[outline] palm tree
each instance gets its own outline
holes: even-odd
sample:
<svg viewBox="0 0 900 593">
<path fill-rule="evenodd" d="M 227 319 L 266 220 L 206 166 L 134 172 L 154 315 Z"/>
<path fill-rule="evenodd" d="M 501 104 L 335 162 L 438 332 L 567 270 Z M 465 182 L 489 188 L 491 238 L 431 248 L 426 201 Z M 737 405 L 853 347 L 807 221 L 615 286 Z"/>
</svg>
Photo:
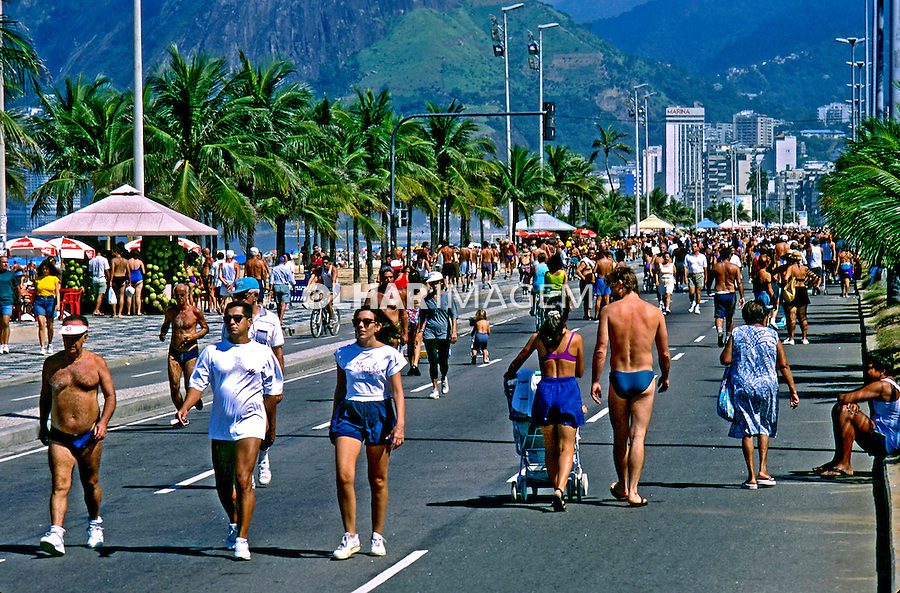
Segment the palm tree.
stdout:
<svg viewBox="0 0 900 593">
<path fill-rule="evenodd" d="M 513 220 L 509 223 L 514 226 L 519 216 L 520 211 L 525 213 L 526 219 L 530 217 L 535 207 L 551 195 L 545 184 L 545 179 L 537 156 L 523 147 L 514 144 L 511 151 L 509 163 L 493 162 L 492 170 L 489 175 L 492 190 L 495 200 L 495 204 L 499 205 L 511 202 L 513 206 Z"/>
<path fill-rule="evenodd" d="M 43 151 L 46 163 L 42 168 L 50 177 L 33 192 L 32 215 L 53 211 L 59 216 L 72 212 L 74 196 L 81 194 L 105 192 L 130 178 L 132 163 L 132 103 L 130 95 L 118 93 L 111 88 L 107 79 L 100 76 L 88 84 L 80 76 L 77 80 L 67 79 L 63 89 L 41 97 L 43 113 L 33 121 L 34 134 Z"/>
<path fill-rule="evenodd" d="M 618 132 L 612 125 L 605 128 L 597 124 L 599 135 L 593 142 L 591 147 L 595 149 L 589 158 L 590 162 L 594 162 L 597 156 L 602 153 L 604 157 L 604 164 L 610 189 L 613 187 L 609 161 L 611 156 L 621 159 L 623 163 L 626 162 L 625 155 L 631 154 L 632 148 L 621 141 L 629 135 L 626 133 Z"/>
<path fill-rule="evenodd" d="M 650 205 L 649 212 L 641 213 L 645 217 L 655 213 L 658 217 L 666 219 L 666 213 L 669 208 L 670 198 L 661 187 L 654 187 L 652 191 L 648 195 L 648 200 Z"/>
<path fill-rule="evenodd" d="M 544 205 L 547 210 L 555 215 L 561 213 L 562 206 L 567 206 L 567 212 L 570 224 L 576 224 L 585 203 L 591 201 L 592 196 L 596 195 L 602 191 L 602 184 L 598 184 L 596 179 L 591 172 L 591 164 L 581 155 L 576 153 L 566 146 L 547 146 L 546 153 L 545 172 L 548 186 L 552 191 L 552 196 Z"/>
<path fill-rule="evenodd" d="M 587 222 L 588 226 L 596 231 L 600 236 L 610 236 L 619 234 L 634 222 L 634 207 L 630 196 L 625 196 L 616 190 L 611 190 L 600 202 L 598 206 L 589 210 Z"/>
<path fill-rule="evenodd" d="M 232 236 L 245 237 L 255 227 L 257 215 L 249 194 L 250 188 L 257 185 L 276 187 L 286 193 L 290 186 L 283 166 L 263 153 L 265 143 L 255 129 L 246 125 L 253 100 L 237 92 L 237 84 L 227 73 L 223 59 L 196 53 L 186 60 L 175 46 L 170 46 L 168 61 L 160 71 L 149 79 L 148 88 L 154 94 L 147 115 L 148 171 L 154 190 L 165 198 L 178 211 L 193 217 L 205 217 L 214 227 L 218 223 L 224 228 L 226 241 Z"/>
<path fill-rule="evenodd" d="M 731 205 L 724 201 L 712 204 L 703 212 L 704 216 L 717 223 L 721 223 L 732 217 Z"/>
<path fill-rule="evenodd" d="M 834 171 L 823 178 L 820 184 L 822 195 L 821 204 L 829 225 L 838 236 L 853 240 L 860 255 L 872 263 L 889 268 L 888 297 L 892 304 L 897 303 L 900 275 L 900 158 L 900 123 L 892 119 L 883 120 L 869 119 L 862 122 L 856 140 L 849 141 L 848 147 L 836 162 Z"/>
</svg>

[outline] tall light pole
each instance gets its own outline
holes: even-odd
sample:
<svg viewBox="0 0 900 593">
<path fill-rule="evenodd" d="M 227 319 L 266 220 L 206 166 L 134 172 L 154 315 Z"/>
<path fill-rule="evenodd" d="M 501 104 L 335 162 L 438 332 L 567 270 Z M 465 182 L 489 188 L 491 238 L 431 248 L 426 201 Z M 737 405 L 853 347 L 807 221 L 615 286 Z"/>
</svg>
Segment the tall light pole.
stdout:
<svg viewBox="0 0 900 593">
<path fill-rule="evenodd" d="M 869 115 L 869 108 L 868 85 L 862 83 L 863 77 L 863 69 L 866 68 L 867 62 L 863 61 L 856 61 L 855 66 L 857 67 L 858 79 L 857 85 L 859 88 L 858 96 L 860 104 L 858 107 L 857 125 L 859 126 L 864 114 L 867 118 Z M 863 92 L 864 88 L 866 92 Z"/>
<path fill-rule="evenodd" d="M 890 0 L 890 74 L 888 87 L 890 91 L 888 107 L 888 117 L 894 118 L 898 118 L 898 108 L 900 108 L 900 80 L 900 0 Z"/>
<path fill-rule="evenodd" d="M 559 23 L 552 22 L 544 24 L 538 26 L 539 35 L 538 42 L 538 52 L 537 56 L 539 75 L 539 99 L 538 110 L 543 112 L 543 30 L 559 27 Z M 543 169 L 544 157 L 544 119 L 539 117 L 539 141 L 538 148 L 540 165 Z"/>
<path fill-rule="evenodd" d="M 633 86 L 633 108 L 635 124 L 635 224 L 636 235 L 640 235 L 640 229 L 639 225 L 640 219 L 640 183 L 639 132 L 640 128 L 639 115 L 638 90 L 647 87 L 647 82 Z"/>
<path fill-rule="evenodd" d="M 645 139 L 644 155 L 646 156 L 649 150 L 649 98 L 657 94 L 656 92 L 645 93 L 643 98 L 644 102 L 643 112 L 644 116 L 644 141 Z M 646 197 L 646 210 L 648 214 L 650 209 L 649 196 L 649 191 L 646 190 L 647 184 L 642 182 L 642 193 L 644 193 Z M 644 166 L 644 181 L 647 177 L 647 168 Z"/>
<path fill-rule="evenodd" d="M 133 143 L 134 179 L 135 187 L 143 196 L 144 190 L 143 112 L 142 48 L 141 18 L 141 0 L 134 0 L 133 69 L 134 102 L 133 125 Z"/>
<path fill-rule="evenodd" d="M 6 188 L 6 156 L 5 133 L 4 129 L 0 125 L 0 253 L 4 253 L 6 249 L 8 234 L 7 193 Z M 0 112 L 5 112 L 5 81 L 2 63 L 0 63 Z M 2 0 L 0 0 L 0 16 L 3 16 Z M 2 38 L 0 38 L 0 45 L 2 45 Z"/>
<path fill-rule="evenodd" d="M 851 81 L 851 138 L 855 139 L 856 131 L 856 121 L 854 116 L 855 112 L 855 100 L 856 96 L 855 91 L 855 72 L 854 63 L 856 62 L 855 57 L 855 45 L 866 40 L 864 38 L 850 37 L 845 38 L 836 38 L 836 42 L 848 44 L 850 46 L 851 54 L 851 61 L 846 63 L 850 65 Z"/>
<path fill-rule="evenodd" d="M 884 112 L 884 90 L 883 86 L 884 68 L 884 0 L 874 0 L 875 4 L 875 10 L 873 31 L 874 37 L 873 69 L 874 103 L 874 113 L 880 120 L 883 116 Z"/>
<path fill-rule="evenodd" d="M 871 109 L 873 102 L 871 96 L 872 89 L 870 72 L 871 58 L 872 34 L 870 16 L 870 0 L 864 0 L 865 10 L 865 32 L 866 36 L 865 49 L 865 93 L 866 117 L 872 116 Z"/>
<path fill-rule="evenodd" d="M 496 19 L 492 18 L 492 37 L 495 43 L 493 47 L 494 57 L 504 57 L 505 87 L 505 112 L 510 113 L 509 67 L 508 52 L 508 20 L 507 13 L 514 10 L 524 7 L 524 3 L 520 2 L 501 8 L 503 23 L 502 27 L 496 23 Z M 511 160 L 511 117 L 506 115 L 506 162 L 508 167 Z M 515 225 L 512 200 L 508 206 L 509 234 L 509 240 L 514 241 L 514 229 Z"/>
</svg>

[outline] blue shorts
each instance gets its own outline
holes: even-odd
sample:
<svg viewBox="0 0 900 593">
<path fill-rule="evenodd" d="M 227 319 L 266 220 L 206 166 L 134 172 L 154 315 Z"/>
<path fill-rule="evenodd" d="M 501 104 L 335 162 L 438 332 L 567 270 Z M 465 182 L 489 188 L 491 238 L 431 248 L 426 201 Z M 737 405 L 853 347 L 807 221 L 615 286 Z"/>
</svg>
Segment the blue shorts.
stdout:
<svg viewBox="0 0 900 593">
<path fill-rule="evenodd" d="M 338 436 L 350 437 L 369 445 L 382 445 L 387 444 L 388 439 L 396 423 L 394 410 L 390 400 L 373 402 L 345 400 L 340 402 L 336 416 L 332 419 L 329 436 L 333 443 Z"/>
<path fill-rule="evenodd" d="M 56 304 L 55 297 L 49 296 L 39 296 L 34 298 L 33 309 L 35 317 L 42 316 L 52 319 L 54 317 Z"/>
<path fill-rule="evenodd" d="M 714 294 L 714 303 L 715 309 L 714 318 L 719 319 L 731 319 L 734 315 L 736 304 L 736 297 L 734 293 L 729 293 L 725 294 Z"/>
<path fill-rule="evenodd" d="M 768 311 L 772 311 L 774 307 L 770 296 L 767 291 L 761 291 L 755 294 L 755 301 L 760 304 Z"/>
<path fill-rule="evenodd" d="M 12 317 L 13 309 L 13 304 L 0 304 L 0 316 Z"/>
<path fill-rule="evenodd" d="M 532 409 L 532 418 L 534 423 L 541 426 L 556 425 L 565 425 L 577 428 L 585 424 L 580 391 L 576 377 L 542 377 L 538 385 Z"/>
<path fill-rule="evenodd" d="M 481 332 L 476 332 L 473 337 L 471 350 L 477 352 L 485 352 L 488 348 L 488 344 L 489 334 Z"/>
<path fill-rule="evenodd" d="M 595 281 L 593 291 L 594 296 L 606 296 L 611 295 L 611 290 L 603 277 L 598 277 Z"/>
</svg>

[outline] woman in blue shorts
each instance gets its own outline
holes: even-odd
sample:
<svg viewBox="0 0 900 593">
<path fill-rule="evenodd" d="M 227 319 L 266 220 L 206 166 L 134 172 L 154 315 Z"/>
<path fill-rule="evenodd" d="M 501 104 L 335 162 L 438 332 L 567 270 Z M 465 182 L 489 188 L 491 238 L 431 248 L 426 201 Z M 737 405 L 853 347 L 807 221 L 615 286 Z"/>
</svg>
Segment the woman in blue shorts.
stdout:
<svg viewBox="0 0 900 593">
<path fill-rule="evenodd" d="M 518 371 L 530 356 L 537 349 L 541 372 L 541 380 L 538 385 L 532 410 L 532 421 L 541 426 L 544 439 L 546 465 L 550 481 L 554 484 L 553 507 L 554 511 L 565 511 L 564 494 L 574 460 L 574 453 L 577 428 L 585 423 L 583 406 L 577 379 L 583 376 L 584 369 L 582 337 L 576 333 L 566 328 L 567 311 L 550 310 L 547 314 L 538 332 L 531 336 L 523 349 L 511 363 L 505 375 L 506 380 L 515 378 Z"/>
<path fill-rule="evenodd" d="M 390 452 L 402 445 L 404 439 L 405 405 L 400 372 L 406 363 L 399 351 L 378 341 L 375 335 L 389 323 L 382 311 L 363 307 L 355 312 L 353 320 L 356 341 L 335 351 L 337 374 L 330 434 L 335 450 L 337 496 L 345 532 L 339 546 L 333 553 L 334 560 L 345 560 L 360 550 L 359 536 L 356 530 L 355 468 L 360 451 L 365 443 L 372 504 L 372 519 L 371 556 L 382 556 L 386 554 L 385 541 L 382 535 L 388 500 L 388 466 Z"/>
</svg>

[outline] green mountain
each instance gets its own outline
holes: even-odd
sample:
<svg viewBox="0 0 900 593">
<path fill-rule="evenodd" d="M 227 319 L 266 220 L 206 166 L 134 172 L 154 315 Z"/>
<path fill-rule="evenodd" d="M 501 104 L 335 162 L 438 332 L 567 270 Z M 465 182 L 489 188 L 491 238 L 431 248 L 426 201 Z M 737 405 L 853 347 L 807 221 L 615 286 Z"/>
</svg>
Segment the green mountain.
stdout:
<svg viewBox="0 0 900 593">
<path fill-rule="evenodd" d="M 334 98 L 353 97 L 353 86 L 389 89 L 394 95 L 397 109 L 405 113 L 423 111 L 427 100 L 446 105 L 455 97 L 473 110 L 501 111 L 503 104 L 503 60 L 493 57 L 490 36 L 490 15 L 500 15 L 500 3 L 489 0 L 346 0 L 327 2 L 316 0 L 143 0 L 145 72 L 152 72 L 164 57 L 165 48 L 174 42 L 184 51 L 208 51 L 235 61 L 241 48 L 253 59 L 264 60 L 276 55 L 296 62 L 299 76 L 317 92 Z M 562 27 L 545 32 L 544 98 L 557 104 L 558 141 L 586 153 L 595 134 L 595 123 L 634 130 L 627 106 L 633 84 L 649 83 L 658 96 L 652 97 L 650 113 L 652 143 L 663 142 L 662 115 L 667 105 L 706 105 L 708 121 L 729 121 L 736 110 L 761 107 L 777 117 L 785 111 L 810 120 L 816 113 L 809 107 L 831 101 L 832 95 L 814 99 L 796 88 L 811 77 L 809 64 L 795 60 L 796 96 L 784 96 L 784 103 L 770 101 L 766 92 L 753 100 L 747 96 L 741 77 L 733 78 L 624 53 L 617 45 L 594 34 L 545 3 L 529 0 L 524 8 L 509 13 L 511 108 L 516 111 L 538 109 L 538 76 L 528 65 L 527 30 L 547 22 L 559 22 Z M 58 84 L 64 76 L 106 74 L 122 89 L 131 86 L 131 0 L 20 0 L 7 6 L 11 16 L 27 25 Z M 535 148 L 538 134 L 536 118 L 514 120 L 512 141 Z M 486 121 L 502 150 L 502 118 Z M 762 88 L 768 71 L 748 69 L 747 78 L 764 78 L 752 86 Z M 589 3 L 554 0 L 562 6 L 590 8 Z M 719 43 L 723 55 L 737 39 L 728 38 Z M 639 6 L 618 19 L 646 8 Z M 627 41 L 610 35 L 625 47 Z M 643 47 L 630 47 L 637 54 Z"/>
</svg>

